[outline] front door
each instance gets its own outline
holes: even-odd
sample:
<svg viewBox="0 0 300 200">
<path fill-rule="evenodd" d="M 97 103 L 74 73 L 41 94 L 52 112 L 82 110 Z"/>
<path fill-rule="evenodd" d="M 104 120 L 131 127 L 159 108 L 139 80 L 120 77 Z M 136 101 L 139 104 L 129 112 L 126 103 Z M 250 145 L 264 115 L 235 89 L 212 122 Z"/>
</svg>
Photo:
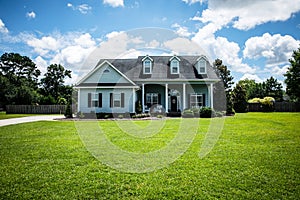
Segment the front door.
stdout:
<svg viewBox="0 0 300 200">
<path fill-rule="evenodd" d="M 177 112 L 177 96 L 171 96 L 171 112 Z"/>
</svg>

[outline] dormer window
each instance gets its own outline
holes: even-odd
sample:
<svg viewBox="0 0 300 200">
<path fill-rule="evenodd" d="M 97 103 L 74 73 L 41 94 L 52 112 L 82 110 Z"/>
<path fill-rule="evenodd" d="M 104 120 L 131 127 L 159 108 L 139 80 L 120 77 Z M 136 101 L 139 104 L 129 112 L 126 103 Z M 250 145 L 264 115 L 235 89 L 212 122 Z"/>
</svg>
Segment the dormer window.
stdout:
<svg viewBox="0 0 300 200">
<path fill-rule="evenodd" d="M 152 65 L 153 59 L 152 59 L 147 55 L 143 60 L 142 58 L 143 64 L 143 73 L 146 74 L 152 74 Z"/>
<path fill-rule="evenodd" d="M 171 74 L 179 74 L 179 61 L 175 59 L 174 58 L 171 62 Z"/>
<path fill-rule="evenodd" d="M 206 74 L 206 68 L 207 60 L 203 57 L 202 57 L 198 60 L 197 67 L 198 74 Z"/>
<path fill-rule="evenodd" d="M 145 60 L 144 63 L 144 74 L 151 74 L 152 72 L 152 64 L 150 60 Z"/>
<path fill-rule="evenodd" d="M 171 74 L 179 74 L 180 70 L 179 68 L 179 64 L 180 58 L 179 58 L 175 55 L 172 57 L 171 57 L 169 61 L 170 61 L 170 70 Z"/>
</svg>

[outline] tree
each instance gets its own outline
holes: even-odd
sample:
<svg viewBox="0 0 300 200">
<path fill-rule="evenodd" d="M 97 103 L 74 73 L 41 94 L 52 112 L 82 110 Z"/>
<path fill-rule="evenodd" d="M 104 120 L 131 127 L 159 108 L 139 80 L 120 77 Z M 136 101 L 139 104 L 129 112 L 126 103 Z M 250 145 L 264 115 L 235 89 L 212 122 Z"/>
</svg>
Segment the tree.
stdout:
<svg viewBox="0 0 300 200">
<path fill-rule="evenodd" d="M 243 87 L 246 91 L 246 96 L 247 100 L 251 99 L 256 97 L 256 92 L 257 82 L 256 84 L 255 80 L 243 79 L 245 80 L 240 80 L 238 83 L 238 84 L 243 86 Z"/>
<path fill-rule="evenodd" d="M 247 93 L 245 89 L 243 84 L 238 83 L 233 90 L 234 105 L 234 109 L 235 111 L 240 113 L 243 112 L 247 112 Z"/>
<path fill-rule="evenodd" d="M 282 101 L 283 99 L 283 95 L 282 84 L 277 81 L 277 79 L 276 79 L 271 76 L 270 78 L 266 80 L 265 85 L 265 97 L 267 96 L 272 97 L 276 100 L 274 101 Z"/>
<path fill-rule="evenodd" d="M 300 48 L 299 46 L 298 50 L 293 51 L 293 54 L 291 59 L 289 59 L 289 61 L 291 65 L 288 69 L 287 73 L 283 75 L 287 78 L 285 79 L 286 87 L 286 93 L 290 96 L 291 100 L 296 102 L 300 102 Z"/>
<path fill-rule="evenodd" d="M 26 56 L 22 56 L 17 53 L 4 53 L 0 59 L 0 80 L 2 87 L 0 87 L 0 97 L 2 105 L 13 104 L 30 104 L 37 100 L 37 95 L 36 90 L 38 87 L 38 76 L 40 75 L 40 71 L 32 60 Z"/>
<path fill-rule="evenodd" d="M 71 103 L 72 90 L 72 86 L 66 86 L 64 85 L 66 77 L 67 78 L 71 78 L 71 72 L 70 70 L 66 70 L 62 65 L 52 64 L 51 65 L 47 67 L 47 71 L 44 75 L 44 78 L 41 79 L 41 84 L 42 88 L 41 89 L 41 93 L 48 102 L 46 101 L 48 103 L 54 103 L 52 102 L 54 99 L 55 103 L 59 103 L 58 102 L 60 98 L 64 98 L 69 102 Z"/>
<path fill-rule="evenodd" d="M 217 58 L 213 64 L 213 65 L 215 72 L 222 82 L 219 82 L 214 85 L 214 106 L 216 110 L 224 110 L 224 107 L 225 107 L 227 113 L 227 114 L 231 114 L 234 113 L 233 106 L 232 98 L 231 93 L 232 95 L 232 90 L 231 88 L 234 83 L 233 80 L 233 76 L 231 76 L 230 71 L 231 70 L 228 70 L 227 66 L 222 64 L 222 60 L 218 59 Z M 224 97 L 224 90 L 225 92 L 225 100 Z M 225 106 L 222 103 L 226 102 Z"/>
</svg>

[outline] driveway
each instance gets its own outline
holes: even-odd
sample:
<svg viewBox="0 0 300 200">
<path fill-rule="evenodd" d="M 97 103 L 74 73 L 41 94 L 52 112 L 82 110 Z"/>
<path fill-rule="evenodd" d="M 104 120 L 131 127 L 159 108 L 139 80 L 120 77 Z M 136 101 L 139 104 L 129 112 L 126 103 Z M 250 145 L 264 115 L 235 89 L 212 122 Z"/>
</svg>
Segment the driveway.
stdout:
<svg viewBox="0 0 300 200">
<path fill-rule="evenodd" d="M 16 124 L 31 122 L 42 121 L 52 121 L 56 119 L 66 118 L 63 116 L 65 115 L 40 115 L 36 116 L 33 116 L 17 118 L 6 119 L 0 120 L 0 127 L 3 126 L 11 125 Z"/>
</svg>

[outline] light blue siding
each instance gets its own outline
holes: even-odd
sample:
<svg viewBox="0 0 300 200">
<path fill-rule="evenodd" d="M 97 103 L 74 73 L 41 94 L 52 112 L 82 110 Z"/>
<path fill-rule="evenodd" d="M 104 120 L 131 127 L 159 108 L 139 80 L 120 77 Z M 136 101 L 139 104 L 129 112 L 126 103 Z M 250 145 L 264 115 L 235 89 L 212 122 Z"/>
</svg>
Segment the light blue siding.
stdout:
<svg viewBox="0 0 300 200">
<path fill-rule="evenodd" d="M 129 81 L 124 78 L 124 77 L 108 64 L 104 64 L 104 65 L 100 67 L 90 76 L 82 83 L 129 83 Z"/>
<path fill-rule="evenodd" d="M 130 88 L 128 89 L 115 88 L 114 90 L 113 88 L 107 89 L 82 89 L 81 87 L 80 92 L 80 102 L 79 111 L 86 113 L 90 113 L 92 111 L 96 113 L 104 112 L 107 113 L 123 113 L 128 112 L 133 113 L 135 112 L 133 106 L 133 97 L 135 100 L 135 91 L 133 94 L 133 89 Z M 102 93 L 102 106 L 101 108 L 97 107 L 88 107 L 88 93 Z M 110 107 L 110 93 L 114 93 L 119 94 L 124 93 L 124 108 L 119 107 L 111 108 Z"/>
</svg>

